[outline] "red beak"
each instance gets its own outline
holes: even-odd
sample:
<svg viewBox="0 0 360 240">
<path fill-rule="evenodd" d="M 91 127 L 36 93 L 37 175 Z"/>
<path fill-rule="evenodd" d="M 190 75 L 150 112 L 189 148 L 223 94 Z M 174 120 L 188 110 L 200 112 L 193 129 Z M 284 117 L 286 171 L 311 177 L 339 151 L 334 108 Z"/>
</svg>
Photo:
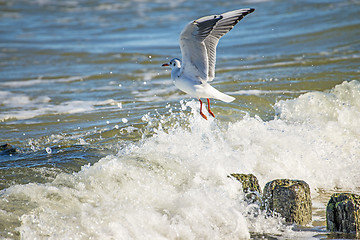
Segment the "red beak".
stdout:
<svg viewBox="0 0 360 240">
<path fill-rule="evenodd" d="M 161 65 L 164 67 L 165 66 L 170 66 L 168 65 L 170 64 L 166 63 Z"/>
</svg>

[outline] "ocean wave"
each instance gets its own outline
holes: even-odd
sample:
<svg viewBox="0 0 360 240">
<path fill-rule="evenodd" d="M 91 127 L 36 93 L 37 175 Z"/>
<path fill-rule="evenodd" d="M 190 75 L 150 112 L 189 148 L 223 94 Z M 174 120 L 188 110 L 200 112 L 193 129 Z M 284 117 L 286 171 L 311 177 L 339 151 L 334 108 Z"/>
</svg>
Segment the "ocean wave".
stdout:
<svg viewBox="0 0 360 240">
<path fill-rule="evenodd" d="M 313 194 L 322 189 L 329 191 L 336 189 L 359 191 L 360 179 L 358 175 L 360 150 L 360 143 L 357 120 L 360 108 L 360 85 L 357 80 L 336 85 L 331 91 L 306 93 L 295 99 L 277 102 L 277 106 L 279 117 L 270 121 L 264 121 L 258 117 L 246 117 L 233 123 L 223 124 L 214 119 L 205 122 L 199 115 L 196 101 L 181 104 L 183 109 L 190 108 L 192 112 L 191 116 L 184 113 L 159 120 L 148 115 L 145 120 L 150 123 L 156 121 L 160 125 L 153 129 L 154 135 L 145 138 L 141 141 L 127 144 L 119 149 L 118 154 L 106 156 L 93 165 L 84 166 L 80 172 L 72 174 L 59 174 L 55 180 L 47 184 L 33 184 L 12 186 L 3 192 L 3 198 L 11 198 L 11 196 L 28 201 L 35 208 L 21 216 L 21 225 L 18 229 L 23 238 L 35 238 L 43 236 L 52 236 L 71 237 L 76 236 L 100 238 L 171 239 L 179 238 L 194 239 L 198 238 L 229 239 L 250 238 L 250 233 L 261 234 L 280 235 L 294 238 L 303 233 L 295 232 L 282 223 L 281 219 L 276 217 L 268 217 L 257 207 L 246 203 L 239 184 L 227 177 L 231 173 L 252 173 L 257 176 L 262 186 L 268 181 L 277 178 L 290 178 L 304 180 L 309 183 Z M 185 120 L 187 128 L 173 120 Z"/>
</svg>

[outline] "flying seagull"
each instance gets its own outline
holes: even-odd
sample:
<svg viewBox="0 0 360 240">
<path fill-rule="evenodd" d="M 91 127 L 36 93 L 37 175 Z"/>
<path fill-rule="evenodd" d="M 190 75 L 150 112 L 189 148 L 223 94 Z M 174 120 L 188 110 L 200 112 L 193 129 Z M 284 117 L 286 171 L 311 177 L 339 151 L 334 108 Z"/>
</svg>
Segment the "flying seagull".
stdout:
<svg viewBox="0 0 360 240">
<path fill-rule="evenodd" d="M 171 78 L 174 82 L 177 88 L 199 99 L 200 105 L 200 115 L 207 120 L 207 116 L 202 113 L 202 103 L 201 98 L 206 98 L 208 105 L 208 111 L 210 115 L 215 116 L 210 109 L 210 102 L 209 98 L 214 98 L 226 102 L 232 102 L 235 98 L 219 91 L 209 84 L 215 76 L 216 48 L 220 38 L 228 32 L 246 15 L 256 10 L 252 8 L 246 8 L 228 12 L 218 15 L 213 15 L 202 17 L 187 24 L 180 35 L 180 46 L 182 54 L 182 60 L 175 58 L 161 66 L 171 66 Z"/>
</svg>

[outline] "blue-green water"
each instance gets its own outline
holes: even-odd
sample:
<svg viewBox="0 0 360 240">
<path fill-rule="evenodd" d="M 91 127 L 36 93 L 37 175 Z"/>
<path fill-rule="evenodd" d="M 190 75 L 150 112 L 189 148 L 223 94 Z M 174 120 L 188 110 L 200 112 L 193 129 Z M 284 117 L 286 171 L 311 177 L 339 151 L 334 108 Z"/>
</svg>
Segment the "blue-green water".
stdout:
<svg viewBox="0 0 360 240">
<path fill-rule="evenodd" d="M 72 1 L 68 0 L 0 1 L 0 145 L 9 144 L 0 154 L 0 236 L 4 238 L 43 239 L 150 239 L 247 238 L 251 236 L 320 237 L 326 236 L 324 210 L 328 195 L 335 190 L 359 192 L 360 122 L 360 84 L 359 74 L 360 52 L 360 1 L 354 1 L 187 1 Z M 212 109 L 217 118 L 205 122 L 200 116 L 198 102 L 176 89 L 170 79 L 170 72 L 160 66 L 172 58 L 181 56 L 178 37 L 183 27 L 190 21 L 199 17 L 251 6 L 257 10 L 246 17 L 220 41 L 217 52 L 216 77 L 213 84 L 216 88 L 235 97 L 235 101 L 228 104 L 212 100 Z M 307 181 L 310 185 L 314 201 L 315 216 L 309 231 L 294 231 L 276 218 L 251 215 L 238 185 L 228 180 L 227 175 L 233 172 L 256 174 L 261 185 L 276 178 L 295 178 Z"/>
</svg>

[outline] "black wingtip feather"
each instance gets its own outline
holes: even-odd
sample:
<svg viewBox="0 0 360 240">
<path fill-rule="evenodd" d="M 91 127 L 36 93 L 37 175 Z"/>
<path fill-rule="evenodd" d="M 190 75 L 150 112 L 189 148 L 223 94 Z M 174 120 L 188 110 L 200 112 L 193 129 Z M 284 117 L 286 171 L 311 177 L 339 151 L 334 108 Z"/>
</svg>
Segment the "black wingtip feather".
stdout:
<svg viewBox="0 0 360 240">
<path fill-rule="evenodd" d="M 255 9 L 253 8 L 248 8 L 250 9 L 246 12 L 245 12 L 241 15 L 239 17 L 238 21 L 239 21 L 244 17 L 249 14 L 255 11 Z"/>
<path fill-rule="evenodd" d="M 251 13 L 255 11 L 255 9 L 253 8 L 249 8 L 249 10 L 243 14 L 243 16 L 247 16 L 246 15 Z"/>
</svg>

